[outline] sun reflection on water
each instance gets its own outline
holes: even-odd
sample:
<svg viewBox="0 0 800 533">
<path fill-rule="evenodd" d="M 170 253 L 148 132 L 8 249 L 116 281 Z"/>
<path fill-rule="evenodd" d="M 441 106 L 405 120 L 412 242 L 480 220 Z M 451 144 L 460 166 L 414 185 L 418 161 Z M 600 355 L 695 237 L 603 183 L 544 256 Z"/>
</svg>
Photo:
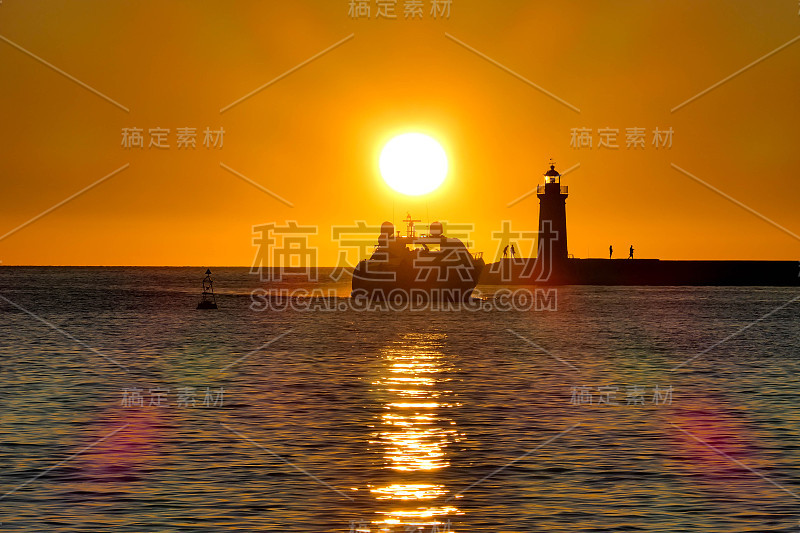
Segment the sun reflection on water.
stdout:
<svg viewBox="0 0 800 533">
<path fill-rule="evenodd" d="M 450 492 L 440 481 L 442 471 L 451 465 L 446 448 L 462 439 L 455 422 L 446 415 L 459 404 L 447 401 L 454 395 L 447 387 L 450 365 L 441 350 L 445 334 L 409 333 L 384 350 L 385 374 L 373 383 L 387 398 L 374 444 L 382 445 L 386 469 L 397 472 L 393 483 L 369 488 L 376 501 L 393 504 L 386 510 L 378 513 L 382 517 L 374 523 L 381 527 L 381 531 L 399 531 L 393 528 L 415 526 L 422 531 L 429 531 L 435 526 L 442 528 L 450 516 L 462 513 L 456 507 L 436 504 L 445 500 Z"/>
</svg>

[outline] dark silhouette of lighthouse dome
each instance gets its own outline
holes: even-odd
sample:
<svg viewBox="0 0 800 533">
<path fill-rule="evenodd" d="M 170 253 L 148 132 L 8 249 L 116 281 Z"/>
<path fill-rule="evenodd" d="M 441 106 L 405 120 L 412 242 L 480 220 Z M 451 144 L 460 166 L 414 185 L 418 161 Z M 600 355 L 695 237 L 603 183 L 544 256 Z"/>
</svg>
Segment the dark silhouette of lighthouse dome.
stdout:
<svg viewBox="0 0 800 533">
<path fill-rule="evenodd" d="M 544 174 L 546 183 L 548 182 L 550 183 L 554 183 L 557 177 L 560 180 L 561 175 L 555 170 L 554 165 L 550 164 L 550 170 L 549 170 Z"/>
</svg>

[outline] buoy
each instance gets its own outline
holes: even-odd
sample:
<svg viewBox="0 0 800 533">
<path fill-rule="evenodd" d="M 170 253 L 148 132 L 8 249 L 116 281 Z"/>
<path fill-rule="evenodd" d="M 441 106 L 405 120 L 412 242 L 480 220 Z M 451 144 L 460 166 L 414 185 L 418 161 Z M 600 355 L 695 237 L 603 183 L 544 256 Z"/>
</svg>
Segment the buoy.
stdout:
<svg viewBox="0 0 800 533">
<path fill-rule="evenodd" d="M 201 299 L 196 308 L 197 309 L 218 309 L 213 288 L 213 281 L 211 278 L 211 270 L 207 268 L 206 275 L 202 282 L 203 288 Z"/>
</svg>

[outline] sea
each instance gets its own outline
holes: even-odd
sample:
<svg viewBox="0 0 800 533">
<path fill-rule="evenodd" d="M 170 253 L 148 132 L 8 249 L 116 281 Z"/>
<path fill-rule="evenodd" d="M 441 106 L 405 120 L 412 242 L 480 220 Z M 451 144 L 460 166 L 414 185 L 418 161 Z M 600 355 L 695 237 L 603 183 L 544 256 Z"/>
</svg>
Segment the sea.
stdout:
<svg viewBox="0 0 800 533">
<path fill-rule="evenodd" d="M 530 287 L 479 287 L 477 305 L 407 308 L 354 303 L 346 273 L 324 270 L 309 279 L 283 278 L 242 268 L 211 267 L 218 310 L 197 310 L 205 268 L 85 268 L 0 266 L 0 531 L 87 532 L 223 531 L 404 533 L 485 532 L 800 532 L 800 291 L 796 288 L 736 287 L 555 287 L 538 294 Z"/>
</svg>

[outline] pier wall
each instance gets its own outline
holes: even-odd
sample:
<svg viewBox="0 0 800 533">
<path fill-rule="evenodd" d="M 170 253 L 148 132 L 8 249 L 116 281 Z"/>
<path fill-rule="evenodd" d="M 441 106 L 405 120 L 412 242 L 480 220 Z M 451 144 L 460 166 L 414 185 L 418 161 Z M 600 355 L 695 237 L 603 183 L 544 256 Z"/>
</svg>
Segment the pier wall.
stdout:
<svg viewBox="0 0 800 533">
<path fill-rule="evenodd" d="M 551 272 L 534 259 L 517 258 L 503 260 L 486 266 L 479 282 L 485 284 L 600 285 L 707 286 L 800 286 L 800 261 L 715 261 L 636 259 L 568 259 L 562 267 Z"/>
</svg>

